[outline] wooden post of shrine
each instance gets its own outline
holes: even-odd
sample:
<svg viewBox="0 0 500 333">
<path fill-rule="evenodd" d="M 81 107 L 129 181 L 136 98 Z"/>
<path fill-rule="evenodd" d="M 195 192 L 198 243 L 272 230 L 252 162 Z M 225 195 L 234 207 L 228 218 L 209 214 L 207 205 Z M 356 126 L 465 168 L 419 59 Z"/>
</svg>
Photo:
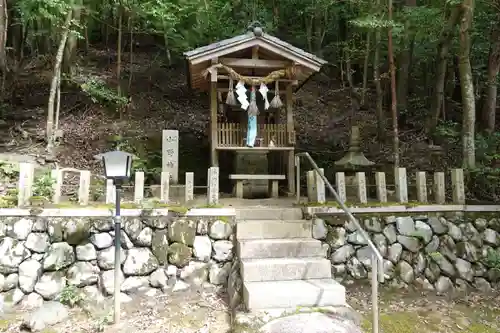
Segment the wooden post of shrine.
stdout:
<svg viewBox="0 0 500 333">
<path fill-rule="evenodd" d="M 295 166 L 294 149 L 285 152 L 287 169 L 288 187 L 289 196 L 293 196 L 295 192 Z M 293 105 L 293 87 L 291 83 L 286 86 L 286 119 L 287 137 L 289 137 L 287 134 L 294 130 Z"/>
<path fill-rule="evenodd" d="M 211 144 L 211 167 L 218 167 L 218 156 L 217 147 L 218 143 L 217 138 L 217 113 L 218 109 L 217 90 L 217 69 L 213 68 L 210 73 L 211 74 L 210 87 L 210 130 L 211 138 L 210 136 Z M 216 64 L 218 59 L 213 57 L 212 64 Z"/>
</svg>

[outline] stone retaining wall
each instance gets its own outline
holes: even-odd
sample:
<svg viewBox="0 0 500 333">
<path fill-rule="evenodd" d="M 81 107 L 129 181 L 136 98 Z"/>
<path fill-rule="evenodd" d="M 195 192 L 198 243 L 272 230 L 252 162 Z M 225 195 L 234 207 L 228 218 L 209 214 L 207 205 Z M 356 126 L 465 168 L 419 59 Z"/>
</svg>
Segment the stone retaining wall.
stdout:
<svg viewBox="0 0 500 333">
<path fill-rule="evenodd" d="M 98 291 L 106 295 L 112 294 L 114 286 L 114 223 L 111 217 L 84 217 L 16 216 L 10 217 L 0 217 L 0 290 L 4 303 L 15 305 L 21 302 L 28 307 L 35 307 L 47 300 L 58 299 L 67 286 L 76 286 L 93 295 Z M 215 285 L 226 285 L 230 271 L 233 257 L 234 217 L 187 217 L 172 213 L 162 216 L 123 217 L 121 235 L 122 248 L 120 273 L 122 280 L 121 291 L 127 293 L 152 288 L 180 290 L 209 283 Z"/>
<path fill-rule="evenodd" d="M 387 214 L 358 215 L 357 218 L 368 233 L 384 258 L 384 270 L 386 283 L 398 287 L 416 284 L 426 289 L 443 292 L 456 288 L 473 287 L 485 291 L 500 287 L 500 213 L 496 219 L 492 214 L 485 213 L 482 218 L 480 212 L 473 216 L 465 214 L 450 214 L 454 217 L 446 217 L 438 215 L 398 216 Z M 354 280 L 366 279 L 371 269 L 371 252 L 365 240 L 352 223 L 346 221 L 345 217 L 339 215 L 313 219 L 313 236 L 329 245 L 328 256 L 332 263 L 332 268 L 336 279 L 348 283 Z"/>
</svg>

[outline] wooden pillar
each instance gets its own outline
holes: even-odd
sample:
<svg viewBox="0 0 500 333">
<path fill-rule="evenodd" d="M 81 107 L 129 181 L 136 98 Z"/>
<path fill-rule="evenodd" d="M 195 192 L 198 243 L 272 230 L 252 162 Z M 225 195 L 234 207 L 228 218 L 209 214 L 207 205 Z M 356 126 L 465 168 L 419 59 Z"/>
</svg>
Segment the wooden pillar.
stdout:
<svg viewBox="0 0 500 333">
<path fill-rule="evenodd" d="M 293 88 L 292 84 L 288 84 L 286 88 L 286 123 L 287 133 L 294 130 L 293 105 L 293 92 L 292 88 Z M 294 150 L 284 152 L 287 157 L 287 169 L 288 187 L 288 191 L 292 196 L 295 192 L 295 165 Z"/>
<path fill-rule="evenodd" d="M 210 96 L 210 124 L 211 156 L 211 166 L 214 167 L 218 166 L 218 153 L 216 149 L 217 147 L 217 114 L 218 110 L 217 89 L 217 69 L 211 69 Z M 213 64 L 217 63 L 217 58 L 211 60 Z"/>
</svg>

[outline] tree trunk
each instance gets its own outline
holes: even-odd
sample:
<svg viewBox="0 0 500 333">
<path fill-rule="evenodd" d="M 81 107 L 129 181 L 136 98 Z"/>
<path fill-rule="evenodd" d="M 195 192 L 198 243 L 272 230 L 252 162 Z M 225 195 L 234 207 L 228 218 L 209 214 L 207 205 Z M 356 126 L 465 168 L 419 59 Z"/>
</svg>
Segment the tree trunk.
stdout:
<svg viewBox="0 0 500 333">
<path fill-rule="evenodd" d="M 412 54 L 411 55 L 413 40 L 413 34 L 408 20 L 405 24 L 405 31 L 403 39 L 403 45 L 402 50 L 399 56 L 398 66 L 399 70 L 397 91 L 398 103 L 399 109 L 403 111 L 403 112 L 407 110 L 407 102 L 409 82 L 410 65 Z M 416 0 L 406 0 L 405 7 L 416 7 Z"/>
<path fill-rule="evenodd" d="M 72 10 L 69 10 L 66 17 L 64 25 L 61 39 L 56 56 L 54 70 L 54 74 L 51 82 L 51 86 L 49 94 L 46 132 L 47 138 L 47 151 L 49 155 L 53 155 L 53 150 L 55 141 L 54 132 L 54 127 L 55 101 L 58 88 L 60 81 L 61 67 L 63 59 L 65 46 L 68 38 L 72 15 Z"/>
<path fill-rule="evenodd" d="M 370 46 L 371 38 L 371 32 L 369 31 L 367 32 L 366 41 L 365 56 L 363 70 L 363 79 L 361 97 L 361 104 L 364 105 L 365 103 L 365 97 L 367 88 L 368 76 L 369 59 L 370 55 L 370 50 L 371 44 Z"/>
<path fill-rule="evenodd" d="M 129 50 L 129 72 L 128 89 L 128 93 L 130 97 L 131 95 L 131 89 L 133 78 L 133 43 L 134 39 L 133 30 L 133 18 L 132 13 L 130 13 L 129 20 L 128 25 L 129 23 L 129 32 L 130 38 L 129 43 L 130 41 Z"/>
<path fill-rule="evenodd" d="M 2 77 L 1 76 L 0 97 L 0 102 L 3 101 L 4 93 L 6 78 L 8 70 L 7 61 L 6 47 L 7 39 L 8 17 L 8 13 L 7 4 L 6 0 L 0 0 L 0 70 Z"/>
<path fill-rule="evenodd" d="M 460 24 L 459 40 L 460 44 L 459 51 L 459 69 L 461 85 L 463 116 L 463 136 L 462 140 L 463 146 L 463 165 L 465 169 L 475 168 L 475 115 L 476 111 L 475 109 L 474 86 L 470 58 L 470 49 L 471 45 L 470 36 L 470 30 L 473 18 L 474 0 L 464 0 L 462 5 L 463 11 Z"/>
<path fill-rule="evenodd" d="M 394 61 L 393 47 L 392 26 L 390 26 L 388 30 L 388 54 L 390 67 L 391 85 L 391 108 L 393 131 L 393 150 L 394 166 L 395 168 L 399 167 L 399 142 L 398 115 L 397 106 L 396 83 L 396 69 Z M 388 17 L 389 21 L 392 21 L 392 13 L 393 9 L 392 0 L 389 0 L 388 13 Z"/>
<path fill-rule="evenodd" d="M 428 116 L 426 130 L 428 134 L 432 133 L 437 126 L 441 112 L 444 99 L 444 90 L 448 56 L 450 47 L 452 42 L 453 32 L 454 28 L 457 24 L 461 13 L 461 7 L 457 6 L 452 9 L 450 16 L 441 34 L 438 46 L 438 55 L 436 71 L 436 78 L 431 104 L 430 111 Z"/>
<path fill-rule="evenodd" d="M 68 37 L 67 43 L 66 43 L 63 63 L 63 67 L 62 71 L 67 74 L 72 75 L 73 66 L 76 56 L 78 40 L 77 33 L 71 32 Z M 81 0 L 77 0 L 77 1 L 73 7 L 72 19 L 77 22 L 80 22 L 82 6 Z"/>
<path fill-rule="evenodd" d="M 383 91 L 382 89 L 379 65 L 380 65 L 380 53 L 381 33 L 379 29 L 380 28 L 376 28 L 375 37 L 375 45 L 373 65 L 373 70 L 374 82 L 376 90 L 376 107 L 377 123 L 379 140 L 381 141 L 385 139 L 386 121 L 386 117 L 383 108 Z"/>
<path fill-rule="evenodd" d="M 7 71 L 7 62 L 6 47 L 7 39 L 8 21 L 9 23 L 8 16 L 8 10 L 6 0 L 0 0 L 0 70 L 4 76 Z"/>
<path fill-rule="evenodd" d="M 118 10 L 119 11 L 118 16 L 118 29 L 117 50 L 117 61 L 116 68 L 117 88 L 118 96 L 121 96 L 121 71 L 122 63 L 121 65 L 122 49 L 122 30 L 123 12 L 121 7 L 119 7 Z"/>
<path fill-rule="evenodd" d="M 163 30 L 164 38 L 164 43 L 166 54 L 168 66 L 171 66 L 172 64 L 172 60 L 169 43 L 169 39 L 167 29 L 167 25 L 165 22 L 164 27 L 164 32 Z"/>
<path fill-rule="evenodd" d="M 488 60 L 487 79 L 487 84 L 486 95 L 483 107 L 483 118 L 485 130 L 488 133 L 493 133 L 495 129 L 497 100 L 497 82 L 500 69 L 500 14 L 492 30 L 491 37 L 491 43 Z"/>
</svg>

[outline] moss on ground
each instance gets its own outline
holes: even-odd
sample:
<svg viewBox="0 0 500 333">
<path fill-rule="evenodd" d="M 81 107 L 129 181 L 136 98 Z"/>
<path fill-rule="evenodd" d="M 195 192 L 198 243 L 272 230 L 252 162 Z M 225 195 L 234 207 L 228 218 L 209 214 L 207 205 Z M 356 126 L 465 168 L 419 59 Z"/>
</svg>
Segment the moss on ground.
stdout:
<svg viewBox="0 0 500 333">
<path fill-rule="evenodd" d="M 10 325 L 10 321 L 6 319 L 0 319 L 0 332 L 7 332 L 7 329 L 8 331 Z"/>
<path fill-rule="evenodd" d="M 480 308 L 473 309 L 464 307 L 459 311 L 446 315 L 438 315 L 432 311 L 421 312 L 409 311 L 403 311 L 388 313 L 381 313 L 379 320 L 380 333 L 465 333 L 498 333 L 500 329 L 498 325 L 500 317 L 500 310 L 493 310 L 484 308 Z M 367 333 L 372 333 L 372 320 L 371 316 L 365 316 L 362 326 L 363 331 Z"/>
</svg>

